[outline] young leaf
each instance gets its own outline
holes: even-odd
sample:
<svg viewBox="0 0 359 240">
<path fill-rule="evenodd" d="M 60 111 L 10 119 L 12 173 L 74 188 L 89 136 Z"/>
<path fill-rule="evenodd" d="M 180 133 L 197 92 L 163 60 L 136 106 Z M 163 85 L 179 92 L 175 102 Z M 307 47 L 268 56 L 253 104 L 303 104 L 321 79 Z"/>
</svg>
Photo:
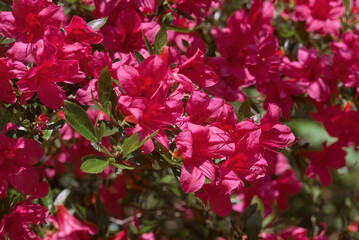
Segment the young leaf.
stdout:
<svg viewBox="0 0 359 240">
<path fill-rule="evenodd" d="M 244 121 L 251 116 L 251 105 L 249 99 L 246 99 L 241 105 L 238 111 L 238 118 L 240 121 Z"/>
<path fill-rule="evenodd" d="M 12 43 L 16 41 L 17 40 L 13 38 L 10 38 L 6 39 L 2 41 L 1 42 L 0 44 L 4 45 Z"/>
<path fill-rule="evenodd" d="M 153 51 L 152 45 L 151 45 L 146 36 L 144 32 L 143 31 L 142 29 L 142 33 L 144 41 L 150 55 L 153 55 L 154 52 Z"/>
<path fill-rule="evenodd" d="M 169 9 L 188 19 L 192 21 L 194 21 L 193 17 L 188 13 L 180 9 L 169 7 Z"/>
<path fill-rule="evenodd" d="M 165 27 L 161 27 L 159 31 L 157 33 L 154 40 L 154 53 L 160 55 L 163 47 L 167 44 L 167 34 L 166 29 Z"/>
<path fill-rule="evenodd" d="M 252 215 L 251 215 L 246 224 L 246 233 L 248 238 L 246 239 L 251 240 L 257 240 L 258 238 L 258 234 L 260 233 L 262 226 L 262 220 L 261 213 L 258 211 L 257 211 Z"/>
<path fill-rule="evenodd" d="M 148 140 L 156 135 L 158 135 L 157 134 L 159 130 L 158 130 L 140 142 L 139 139 L 138 134 L 137 132 L 133 134 L 128 138 L 124 141 L 122 148 L 123 148 L 123 157 L 125 158 L 127 155 L 136 150 L 145 144 Z"/>
<path fill-rule="evenodd" d="M 105 17 L 103 18 L 95 19 L 89 22 L 88 25 L 92 27 L 94 30 L 98 30 L 100 28 L 104 26 L 107 21 L 107 18 L 109 17 Z"/>
<path fill-rule="evenodd" d="M 98 81 L 98 95 L 99 101 L 104 108 L 106 108 L 107 105 L 110 100 L 111 94 L 111 93 L 113 90 L 111 75 L 108 69 L 108 66 L 105 66 L 101 72 Z"/>
<path fill-rule="evenodd" d="M 97 142 L 97 139 L 94 128 L 90 119 L 87 114 L 81 107 L 74 103 L 65 100 L 65 107 L 66 109 L 65 114 L 65 118 L 66 120 L 70 125 L 72 127 L 80 134 L 84 137 L 92 142 Z"/>
<path fill-rule="evenodd" d="M 345 16 L 348 18 L 350 14 L 350 13 L 351 5 L 350 7 L 351 3 L 350 5 L 350 0 L 343 0 L 345 8 Z"/>
<path fill-rule="evenodd" d="M 92 174 L 96 174 L 101 172 L 106 169 L 106 168 L 109 164 L 109 162 L 108 158 L 94 155 L 89 155 L 87 156 L 82 158 L 82 161 L 84 161 L 81 166 L 80 169 L 84 172 Z"/>
<path fill-rule="evenodd" d="M 10 129 L 12 130 L 8 130 L 5 134 L 7 137 L 17 139 L 15 138 L 19 138 L 25 136 L 27 132 L 23 130 L 15 129 Z"/>
<path fill-rule="evenodd" d="M 132 170 L 135 168 L 133 167 L 121 164 L 115 163 L 111 163 L 111 165 L 119 169 L 123 169 Z"/>
<path fill-rule="evenodd" d="M 140 52 L 139 54 L 139 52 L 135 50 L 134 53 L 135 56 L 137 61 L 139 64 L 145 59 L 141 54 Z"/>
<path fill-rule="evenodd" d="M 169 30 L 175 31 L 179 33 L 189 33 L 192 31 L 189 29 L 183 28 L 173 25 L 166 25 L 166 29 Z"/>
</svg>

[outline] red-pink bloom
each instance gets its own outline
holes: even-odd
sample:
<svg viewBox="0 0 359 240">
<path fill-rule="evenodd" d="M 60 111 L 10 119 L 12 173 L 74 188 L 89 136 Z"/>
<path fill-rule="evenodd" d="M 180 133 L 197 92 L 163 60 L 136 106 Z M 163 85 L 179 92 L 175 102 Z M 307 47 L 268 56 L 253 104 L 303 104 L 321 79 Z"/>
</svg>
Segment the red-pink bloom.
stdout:
<svg viewBox="0 0 359 240">
<path fill-rule="evenodd" d="M 178 67 L 177 71 L 177 74 L 181 74 L 188 78 L 199 86 L 203 88 L 207 87 L 211 87 L 219 82 L 219 78 L 218 77 L 215 73 L 213 69 L 213 68 L 208 65 L 205 64 L 204 59 L 204 55 L 202 51 L 198 49 L 196 53 L 189 59 Z"/>
<path fill-rule="evenodd" d="M 190 14 L 194 17 L 198 18 L 198 20 L 199 20 L 203 19 L 206 15 L 211 5 L 212 0 L 199 0 L 195 1 L 187 0 L 173 0 L 169 1 L 176 4 L 173 5 L 173 7 L 181 10 L 186 12 Z"/>
<path fill-rule="evenodd" d="M 294 8 L 294 12 L 291 16 L 294 21 L 306 21 L 306 31 L 311 32 L 316 32 L 320 34 L 332 34 L 336 36 L 339 34 L 341 27 L 340 17 L 344 16 L 345 9 L 344 6 L 343 1 L 339 0 L 300 0 Z"/>
<path fill-rule="evenodd" d="M 46 128 L 47 127 L 47 123 L 49 118 L 44 114 L 42 112 L 38 118 L 36 124 L 37 122 L 36 126 L 36 130 L 37 129 L 41 136 L 43 136 L 43 134 L 42 130 Z"/>
<path fill-rule="evenodd" d="M 0 222 L 0 239 L 5 239 L 6 235 L 9 239 L 13 239 L 15 240 L 20 239 L 33 240 L 38 239 L 36 235 L 32 229 L 29 225 L 37 225 L 41 223 L 46 224 L 45 220 L 48 215 L 48 209 L 40 205 L 34 204 L 26 201 L 16 205 L 9 214 L 5 214 Z"/>
<path fill-rule="evenodd" d="M 15 92 L 12 87 L 10 79 L 19 79 L 25 74 L 27 70 L 26 66 L 22 63 L 17 61 L 13 61 L 10 59 L 4 58 L 0 58 L 0 102 L 4 101 L 9 104 L 12 104 L 16 102 L 16 96 Z"/>
<path fill-rule="evenodd" d="M 324 222 L 320 222 L 320 224 L 323 228 L 323 229 L 318 236 L 313 237 L 312 239 L 315 240 L 329 240 L 329 238 L 325 236 L 325 235 L 327 228 L 326 224 Z"/>
<path fill-rule="evenodd" d="M 333 59 L 333 68 L 335 77 L 341 81 L 346 87 L 359 87 L 359 56 L 358 52 L 359 44 L 359 36 L 355 32 L 351 31 L 349 32 L 345 32 L 341 37 L 342 42 L 331 42 L 330 46 L 334 54 Z"/>
<path fill-rule="evenodd" d="M 185 120 L 196 124 L 203 125 L 211 124 L 223 129 L 226 125 L 232 126 L 237 123 L 237 118 L 234 113 L 233 106 L 229 104 L 224 102 L 223 98 L 214 97 L 210 99 L 207 93 L 199 90 L 192 91 L 192 93 L 187 103 L 186 107 L 186 111 L 187 117 L 184 118 Z"/>
<path fill-rule="evenodd" d="M 65 33 L 66 31 L 65 37 L 66 43 L 76 43 L 76 42 L 80 43 L 95 44 L 99 44 L 103 39 L 102 35 L 99 31 L 99 30 L 96 31 L 85 22 L 82 18 L 77 16 L 73 16 L 72 20 L 68 26 L 64 27 Z"/>
<path fill-rule="evenodd" d="M 102 185 L 99 191 L 99 194 L 104 205 L 109 215 L 113 216 L 119 219 L 123 218 L 123 209 L 119 202 L 121 198 L 124 198 L 127 194 L 127 185 L 129 181 L 127 175 L 123 174 L 121 175 L 117 175 L 117 176 L 113 183 L 108 187 L 104 185 Z"/>
<path fill-rule="evenodd" d="M 289 208 L 288 201 L 288 196 L 292 196 L 298 194 L 300 191 L 302 186 L 298 179 L 296 178 L 295 173 L 291 170 L 287 170 L 275 180 L 273 181 L 274 189 L 278 192 L 277 201 L 278 209 L 282 211 L 283 211 Z"/>
<path fill-rule="evenodd" d="M 230 156 L 234 149 L 234 143 L 232 143 L 229 134 L 216 127 L 207 127 L 196 125 L 191 123 L 187 123 L 182 132 L 177 135 L 176 139 L 176 143 L 178 150 L 184 159 L 181 173 L 180 182 L 183 189 L 186 193 L 198 191 L 203 185 L 205 181 L 205 177 L 209 178 L 213 183 L 215 182 L 216 168 L 212 160 Z"/>
<path fill-rule="evenodd" d="M 234 170 L 240 177 L 249 181 L 253 181 L 264 176 L 266 171 L 267 163 L 261 156 L 259 139 L 261 132 L 258 128 L 257 130 L 253 131 L 249 131 L 242 137 L 237 142 L 233 154 L 223 164 L 224 167 Z"/>
<path fill-rule="evenodd" d="M 310 240 L 306 237 L 307 233 L 307 229 L 299 227 L 289 227 L 283 231 L 280 235 L 281 239 L 286 240 Z"/>
<path fill-rule="evenodd" d="M 281 116 L 281 112 L 279 107 L 275 104 L 268 104 L 267 112 L 261 119 L 259 124 L 258 124 L 252 120 L 249 120 L 241 122 L 236 126 L 236 131 L 239 136 L 244 136 L 250 131 L 255 131 L 260 129 L 260 145 L 265 149 L 272 151 L 276 151 L 278 148 L 281 149 L 288 147 L 295 139 L 295 137 L 292 132 L 290 128 L 284 124 L 279 122 Z"/>
<path fill-rule="evenodd" d="M 169 95 L 169 87 L 162 83 L 153 95 L 148 101 L 147 98 L 141 97 L 132 98 L 128 96 L 122 96 L 119 100 L 119 108 L 126 113 L 126 120 L 130 122 L 136 123 L 136 127 L 126 129 L 128 135 L 131 135 L 136 132 L 137 132 L 141 141 L 156 131 L 160 130 L 154 138 L 167 148 L 169 148 L 169 141 L 165 131 L 169 127 L 178 123 L 182 124 L 177 121 L 183 112 L 182 100 L 183 96 L 178 90 Z M 146 142 L 142 148 L 146 154 L 154 151 L 154 145 L 151 139 Z"/>
<path fill-rule="evenodd" d="M 161 58 L 157 55 L 152 55 L 144 60 L 137 68 L 126 65 L 121 65 L 117 71 L 117 76 L 122 88 L 129 96 L 134 97 L 144 97 L 150 99 L 159 86 L 161 82 L 165 81 L 167 76 L 167 67 Z"/>
<path fill-rule="evenodd" d="M 0 12 L 0 33 L 3 35 L 17 40 L 9 51 L 9 53 L 16 59 L 22 60 L 32 53 L 32 44 L 35 43 L 42 38 L 44 31 L 47 26 L 53 26 L 57 28 L 60 28 L 64 15 L 62 7 L 56 5 L 50 1 L 40 0 L 14 0 L 12 6 L 13 12 Z"/>
<path fill-rule="evenodd" d="M 92 235 L 94 235 L 98 232 L 98 228 L 94 224 L 85 222 L 79 220 L 69 213 L 65 206 L 61 205 L 57 205 L 57 210 L 56 217 L 50 216 L 48 221 L 58 228 L 56 232 L 48 235 L 45 239 L 52 240 L 90 240 Z"/>
<path fill-rule="evenodd" d="M 33 96 L 36 92 L 41 102 L 46 106 L 52 109 L 57 109 L 64 105 L 64 101 L 66 98 L 66 94 L 57 83 L 59 82 L 72 83 L 76 83 L 83 80 L 82 76 L 78 77 L 79 69 L 78 61 L 74 60 L 61 60 L 57 59 L 57 46 L 49 42 L 43 48 L 41 53 L 35 56 L 36 66 L 32 68 L 22 77 L 20 81 L 16 83 L 20 90 L 22 91 L 21 102 L 23 104 Z"/>
<path fill-rule="evenodd" d="M 357 146 L 359 145 L 359 128 L 357 127 L 357 123 L 359 120 L 359 113 L 355 111 L 351 110 L 346 110 L 342 111 L 339 106 L 335 105 L 336 106 L 329 106 L 325 108 L 323 107 L 318 107 L 318 112 L 311 114 L 312 118 L 317 121 L 321 122 L 324 126 L 327 132 L 332 136 L 338 138 L 342 145 L 347 146 L 354 144 Z"/>
<path fill-rule="evenodd" d="M 145 46 L 142 35 L 142 29 L 146 36 L 151 42 L 154 38 L 155 33 L 159 30 L 159 25 L 155 22 L 146 23 L 142 23 L 141 18 L 135 10 L 131 8 L 123 8 L 114 18 L 110 18 L 105 26 L 101 28 L 101 32 L 104 37 L 102 44 L 109 51 L 118 51 L 121 53 L 127 53 L 135 51 L 133 50 L 138 50 Z"/>
<path fill-rule="evenodd" d="M 283 74 L 292 79 L 295 79 L 295 81 L 289 81 L 285 83 L 295 85 L 291 88 L 296 88 L 299 90 L 306 90 L 310 98 L 316 101 L 320 102 L 327 101 L 331 96 L 332 91 L 336 89 L 332 70 L 330 67 L 331 57 L 325 54 L 323 54 L 320 58 L 318 49 L 312 48 L 310 49 L 300 48 L 297 55 L 298 61 L 290 62 L 288 58 L 283 58 Z"/>
<path fill-rule="evenodd" d="M 39 143 L 34 140 L 20 138 L 16 139 L 9 138 L 5 136 L 5 132 L 18 128 L 10 122 L 4 129 L 2 134 L 0 134 L 0 198 L 6 197 L 6 190 L 9 184 L 19 191 L 25 194 L 31 193 L 40 180 L 37 172 L 32 166 L 41 160 L 41 159 L 44 154 L 44 150 Z"/>
<path fill-rule="evenodd" d="M 211 208 L 217 215 L 221 216 L 225 216 L 229 214 L 232 209 L 232 205 L 230 199 L 230 194 L 236 189 L 240 188 L 244 188 L 244 184 L 243 182 L 234 171 L 224 167 L 216 167 L 215 170 L 214 182 L 212 182 L 209 184 L 204 184 L 203 191 L 198 191 L 195 195 L 200 198 L 205 205 L 207 205 L 207 201 L 209 201 Z"/>
<path fill-rule="evenodd" d="M 333 144 L 328 147 L 326 146 L 326 142 L 323 142 L 323 151 L 307 151 L 302 153 L 310 159 L 310 163 L 306 172 L 306 174 L 309 178 L 314 179 L 318 174 L 320 183 L 325 187 L 329 186 L 332 182 L 332 178 L 330 173 L 329 168 L 333 169 L 337 169 L 345 166 L 345 160 L 346 152 L 342 149 L 342 145 L 339 141 Z"/>
</svg>

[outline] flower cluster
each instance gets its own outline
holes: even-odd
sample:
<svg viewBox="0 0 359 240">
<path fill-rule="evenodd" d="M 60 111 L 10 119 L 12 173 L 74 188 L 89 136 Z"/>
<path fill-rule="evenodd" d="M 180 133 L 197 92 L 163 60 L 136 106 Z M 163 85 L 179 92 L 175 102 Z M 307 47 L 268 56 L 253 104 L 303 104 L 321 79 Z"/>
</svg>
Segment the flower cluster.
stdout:
<svg viewBox="0 0 359 240">
<path fill-rule="evenodd" d="M 356 1 L 324 0 L 273 1 L 253 0 L 236 4 L 232 1 L 210 0 L 80 0 L 13 0 L 11 5 L 6 1 L 0 15 L 0 214 L 0 239 L 172 239 L 177 237 L 258 239 L 303 239 L 326 240 L 327 224 L 318 212 L 319 200 L 315 189 L 329 187 L 333 182 L 332 170 L 346 168 L 348 175 L 351 170 L 346 164 L 347 149 L 354 145 L 354 152 L 359 146 L 359 135 L 356 131 L 359 114 L 357 110 L 359 91 L 359 37 Z M 312 225 L 295 222 L 276 226 L 276 219 L 282 219 L 281 212 L 289 210 L 291 197 L 310 195 L 313 213 L 306 215 Z M 333 138 L 323 139 L 316 145 L 304 137 L 296 122 L 301 118 L 314 122 Z M 193 223 L 208 224 L 209 232 L 203 234 L 192 228 Z M 219 223 L 217 228 L 205 222 L 206 210 Z M 350 217 L 350 224 L 358 220 Z M 356 229 L 354 223 L 347 230 Z"/>
</svg>

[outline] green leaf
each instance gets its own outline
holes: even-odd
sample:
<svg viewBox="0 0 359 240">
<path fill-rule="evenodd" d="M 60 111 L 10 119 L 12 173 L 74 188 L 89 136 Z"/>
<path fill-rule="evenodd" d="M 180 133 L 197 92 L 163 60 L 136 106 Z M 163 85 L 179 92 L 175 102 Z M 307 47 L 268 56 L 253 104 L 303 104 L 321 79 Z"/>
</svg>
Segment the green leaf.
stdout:
<svg viewBox="0 0 359 240">
<path fill-rule="evenodd" d="M 343 0 L 345 8 L 345 15 L 347 18 L 350 14 L 350 10 L 351 8 L 350 4 L 350 0 Z"/>
<path fill-rule="evenodd" d="M 22 137 L 26 135 L 26 131 L 17 129 L 10 129 L 12 130 L 8 130 L 5 134 L 6 136 L 10 138 L 14 138 L 14 139 Z"/>
<path fill-rule="evenodd" d="M 10 44 L 16 41 L 16 39 L 12 38 L 8 38 L 2 41 L 1 42 L 2 45 Z"/>
<path fill-rule="evenodd" d="M 143 30 L 142 29 L 142 33 L 144 41 L 150 55 L 153 55 L 154 52 L 153 51 L 152 45 L 151 45 L 146 36 Z"/>
<path fill-rule="evenodd" d="M 12 115 L 10 113 L 6 108 L 1 108 L 0 113 L 0 132 L 2 132 L 4 127 L 5 127 L 8 122 L 11 122 Z"/>
<path fill-rule="evenodd" d="M 119 169 L 123 169 L 132 170 L 136 168 L 129 166 L 121 164 L 115 163 L 111 163 L 111 165 Z"/>
<path fill-rule="evenodd" d="M 188 13 L 180 9 L 169 7 L 169 9 L 188 19 L 192 21 L 194 21 L 193 17 Z"/>
<path fill-rule="evenodd" d="M 260 233 L 262 226 L 262 220 L 261 213 L 258 211 L 257 211 L 252 215 L 251 215 L 246 224 L 246 233 L 248 238 L 246 239 L 251 240 L 257 240 L 258 238 L 258 234 Z"/>
<path fill-rule="evenodd" d="M 160 131 L 158 130 L 140 142 L 139 139 L 138 134 L 137 132 L 133 134 L 128 138 L 126 138 L 124 142 L 122 147 L 123 151 L 123 157 L 125 158 L 127 155 L 136 150 L 145 144 L 148 140 L 156 135 Z"/>
<path fill-rule="evenodd" d="M 135 56 L 137 61 L 139 64 L 145 59 L 141 54 L 140 52 L 139 54 L 139 52 L 135 50 L 134 53 Z"/>
<path fill-rule="evenodd" d="M 105 66 L 101 72 L 99 77 L 98 80 L 98 97 L 99 101 L 104 108 L 106 109 L 107 106 L 110 101 L 111 94 L 114 89 L 113 90 L 111 75 L 108 69 L 108 66 Z"/>
<path fill-rule="evenodd" d="M 159 31 L 157 33 L 154 40 L 154 53 L 160 55 L 163 47 L 166 46 L 167 42 L 167 34 L 166 29 L 165 27 L 161 27 Z"/>
<path fill-rule="evenodd" d="M 246 225 L 248 220 L 251 216 L 252 215 L 256 212 L 257 208 L 257 204 L 253 204 L 255 205 L 252 205 L 246 208 L 242 213 L 240 217 L 240 225 L 243 231 L 245 231 L 245 229 L 243 229 Z"/>
<path fill-rule="evenodd" d="M 84 137 L 92 142 L 97 142 L 97 139 L 94 128 L 90 119 L 87 114 L 81 107 L 76 104 L 69 101 L 65 100 L 65 106 L 66 110 L 65 113 L 65 118 L 66 120 L 70 125 L 72 127 L 80 134 Z"/>
<path fill-rule="evenodd" d="M 175 31 L 179 33 L 190 33 L 191 31 L 191 29 L 182 28 L 174 25 L 166 25 L 166 29 L 169 30 Z"/>
<path fill-rule="evenodd" d="M 108 17 L 104 17 L 104 18 L 95 19 L 89 22 L 88 25 L 92 27 L 95 30 L 97 30 L 105 25 L 107 21 Z"/>
<path fill-rule="evenodd" d="M 102 235 L 106 234 L 109 226 L 109 217 L 105 207 L 98 194 L 96 194 L 95 212 L 96 216 L 97 226 L 101 227 L 100 228 L 99 231 L 101 235 Z"/>
<path fill-rule="evenodd" d="M 251 107 L 250 100 L 248 99 L 246 99 L 241 105 L 238 111 L 238 118 L 240 121 L 244 121 L 247 119 L 245 118 L 250 118 L 251 116 Z"/>
<path fill-rule="evenodd" d="M 254 204 L 245 209 L 241 215 L 240 220 L 240 225 L 243 232 L 246 233 L 247 237 L 248 240 L 256 240 L 258 239 L 258 235 L 262 227 L 262 217 L 260 211 L 257 210 L 258 206 L 257 204 Z"/>
<path fill-rule="evenodd" d="M 101 172 L 106 169 L 106 168 L 109 164 L 109 161 L 107 157 L 105 157 L 97 156 L 92 154 L 82 158 L 82 161 L 84 161 L 81 166 L 80 169 L 84 172 L 92 174 L 96 174 Z"/>
</svg>

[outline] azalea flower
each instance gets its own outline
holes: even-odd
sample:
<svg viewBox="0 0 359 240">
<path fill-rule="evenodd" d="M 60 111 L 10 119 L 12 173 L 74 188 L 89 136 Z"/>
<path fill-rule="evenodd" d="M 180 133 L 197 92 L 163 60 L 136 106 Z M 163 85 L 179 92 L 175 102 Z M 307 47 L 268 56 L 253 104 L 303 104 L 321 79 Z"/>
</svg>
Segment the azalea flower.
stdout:
<svg viewBox="0 0 359 240">
<path fill-rule="evenodd" d="M 46 219 L 48 216 L 48 209 L 42 206 L 37 204 L 33 204 L 27 201 L 16 204 L 9 214 L 5 214 L 0 221 L 0 239 L 6 239 L 6 237 L 13 239 L 27 239 L 32 240 L 38 239 L 35 233 L 29 225 L 37 225 L 41 223 L 46 224 Z"/>
<path fill-rule="evenodd" d="M 6 132 L 12 129 L 18 129 L 13 123 L 8 123 L 0 135 L 0 199 L 6 197 L 6 190 L 9 184 L 17 190 L 25 194 L 30 194 L 38 183 L 40 179 L 36 170 L 32 166 L 41 160 L 44 154 L 44 150 L 39 143 L 34 140 L 21 138 L 14 139 L 4 136 Z"/>
</svg>

